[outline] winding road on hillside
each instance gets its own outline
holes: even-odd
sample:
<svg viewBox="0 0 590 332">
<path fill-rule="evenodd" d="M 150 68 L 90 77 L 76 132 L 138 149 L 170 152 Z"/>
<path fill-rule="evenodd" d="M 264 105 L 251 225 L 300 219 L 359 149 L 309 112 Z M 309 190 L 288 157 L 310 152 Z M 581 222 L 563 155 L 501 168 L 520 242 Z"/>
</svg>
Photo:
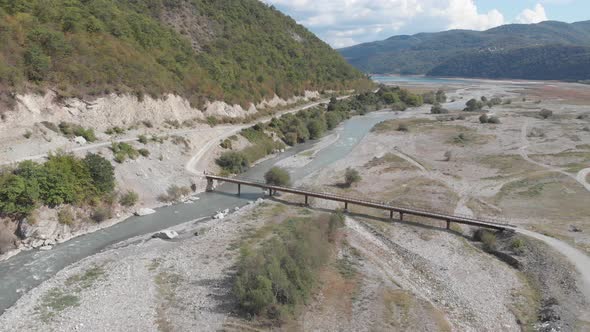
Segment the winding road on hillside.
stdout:
<svg viewBox="0 0 590 332">
<path fill-rule="evenodd" d="M 223 126 L 218 126 L 210 128 L 202 128 L 162 131 L 156 134 L 165 135 L 182 135 L 212 131 L 219 131 L 223 133 L 219 136 L 207 142 L 195 155 L 187 164 L 187 170 L 194 174 L 198 173 L 193 167 L 189 167 L 188 165 L 193 165 L 221 139 L 222 140 L 237 133 L 250 125 L 227 125 Z M 109 146 L 113 143 L 125 143 L 137 141 L 137 134 L 135 135 L 122 137 L 110 140 L 85 145 L 73 148 L 66 148 L 63 152 L 70 153 L 89 151 Z M 320 104 L 329 102 L 329 99 L 323 99 L 316 102 L 309 103 L 305 105 L 296 107 L 282 112 L 278 112 L 272 116 L 264 118 L 258 122 L 266 122 L 271 121 L 272 117 L 288 113 L 293 113 L 320 105 Z M 28 160 L 40 160 L 45 158 L 49 155 L 50 151 L 44 153 L 6 161 L 1 161 L 0 165 L 8 165 L 17 163 Z M 338 99 L 348 98 L 350 96 L 343 96 Z"/>
</svg>

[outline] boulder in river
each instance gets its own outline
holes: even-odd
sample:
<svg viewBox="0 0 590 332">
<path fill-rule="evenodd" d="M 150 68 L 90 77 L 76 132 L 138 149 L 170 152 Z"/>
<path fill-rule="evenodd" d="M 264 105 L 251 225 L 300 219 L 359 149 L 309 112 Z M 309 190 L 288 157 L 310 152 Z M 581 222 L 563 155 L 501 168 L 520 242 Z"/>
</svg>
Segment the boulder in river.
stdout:
<svg viewBox="0 0 590 332">
<path fill-rule="evenodd" d="M 212 217 L 215 219 L 223 219 L 225 218 L 225 214 L 222 212 L 218 212 Z"/>
<path fill-rule="evenodd" d="M 164 230 L 154 234 L 152 237 L 166 240 L 169 240 L 177 238 L 179 235 L 176 231 L 170 230 Z"/>
<path fill-rule="evenodd" d="M 142 209 L 138 209 L 135 213 L 136 216 L 143 216 L 150 215 L 156 213 L 156 211 L 152 209 L 146 208 L 140 208 Z"/>
<path fill-rule="evenodd" d="M 49 245 L 47 245 L 37 248 L 41 251 L 48 251 L 53 249 L 53 246 Z"/>
</svg>

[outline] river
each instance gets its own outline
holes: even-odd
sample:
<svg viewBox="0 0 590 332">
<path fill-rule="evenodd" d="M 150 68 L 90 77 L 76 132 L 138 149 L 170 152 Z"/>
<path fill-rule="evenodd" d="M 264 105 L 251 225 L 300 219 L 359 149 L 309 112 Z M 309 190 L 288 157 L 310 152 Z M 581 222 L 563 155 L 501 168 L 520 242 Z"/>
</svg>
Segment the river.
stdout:
<svg viewBox="0 0 590 332">
<path fill-rule="evenodd" d="M 250 201 L 255 200 L 264 195 L 260 189 L 250 188 L 242 188 L 242 195 L 238 197 L 227 193 L 236 192 L 235 185 L 223 184 L 217 192 L 198 194 L 199 200 L 192 204 L 182 204 L 158 208 L 156 214 L 142 217 L 132 217 L 111 227 L 79 237 L 55 246 L 52 251 L 26 251 L 0 263 L 0 314 L 11 306 L 25 293 L 53 276 L 62 269 L 80 260 L 106 249 L 119 242 L 138 236 L 151 233 L 190 221 L 211 216 L 217 211 L 246 205 Z M 354 117 L 342 123 L 336 130 L 340 136 L 333 143 L 319 151 L 310 163 L 300 168 L 290 169 L 292 178 L 296 181 L 343 158 L 356 146 L 375 124 L 397 117 L 394 112 L 382 111 Z M 260 163 L 248 170 L 243 176 L 249 178 L 262 180 L 264 173 L 278 162 L 313 146 L 316 142 L 309 142 L 297 146 L 273 158 Z"/>
</svg>

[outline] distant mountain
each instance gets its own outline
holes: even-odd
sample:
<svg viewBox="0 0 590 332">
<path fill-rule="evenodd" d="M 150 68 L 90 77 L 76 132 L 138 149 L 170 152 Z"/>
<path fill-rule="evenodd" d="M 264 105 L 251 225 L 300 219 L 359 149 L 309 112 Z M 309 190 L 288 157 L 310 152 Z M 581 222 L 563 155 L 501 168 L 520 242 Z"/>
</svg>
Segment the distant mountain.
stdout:
<svg viewBox="0 0 590 332">
<path fill-rule="evenodd" d="M 555 45 L 538 46 L 519 48 L 494 52 L 484 51 L 459 55 L 429 71 L 428 75 L 432 76 L 490 78 L 496 79 L 509 78 L 539 80 L 588 80 L 590 76 L 590 47 Z"/>
<path fill-rule="evenodd" d="M 565 45 L 560 55 L 569 50 L 580 51 L 569 46 L 590 46 L 590 21 L 579 22 L 571 24 L 553 21 L 548 21 L 537 24 L 513 24 L 497 27 L 486 31 L 454 30 L 436 33 L 422 33 L 411 36 L 395 36 L 383 41 L 362 44 L 338 50 L 354 66 L 367 73 L 385 74 L 389 73 L 412 74 L 433 74 L 444 73 L 451 76 L 458 76 L 458 73 L 450 73 L 451 68 L 456 68 L 457 60 L 466 61 L 475 55 L 479 60 L 473 59 L 473 63 L 477 63 L 485 56 L 487 60 L 513 58 L 519 55 L 530 55 L 532 51 L 531 47 L 549 46 L 544 52 L 554 54 L 558 51 L 555 45 Z M 520 48 L 528 48 L 520 52 L 512 50 Z M 483 71 L 479 76 L 487 77 Z M 499 53 L 498 57 L 494 57 L 493 53 Z M 443 63 L 447 66 L 438 69 Z M 468 72 L 476 73 L 473 69 Z"/>
<path fill-rule="evenodd" d="M 146 94 L 161 96 L 168 93 L 179 94 L 198 104 L 206 100 L 223 100 L 228 102 L 245 104 L 274 96 L 289 97 L 301 93 L 306 89 L 329 89 L 350 88 L 355 82 L 364 80 L 364 75 L 348 64 L 339 54 L 309 31 L 289 17 L 257 0 L 50 0 L 0 0 L 0 109 L 2 96 L 17 92 L 53 89 L 63 96 L 99 95 L 112 92 Z"/>
</svg>

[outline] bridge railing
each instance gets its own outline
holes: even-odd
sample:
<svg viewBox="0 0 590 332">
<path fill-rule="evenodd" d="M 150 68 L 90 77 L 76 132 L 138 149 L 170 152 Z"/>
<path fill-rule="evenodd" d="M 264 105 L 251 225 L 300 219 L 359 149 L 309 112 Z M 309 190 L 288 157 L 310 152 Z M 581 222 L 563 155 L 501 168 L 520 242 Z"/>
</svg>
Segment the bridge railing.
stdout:
<svg viewBox="0 0 590 332">
<path fill-rule="evenodd" d="M 464 214 L 458 214 L 453 212 L 437 210 L 426 210 L 409 206 L 393 201 L 388 202 L 372 200 L 364 197 L 358 198 L 354 198 L 329 192 L 321 191 L 314 191 L 302 188 L 297 188 L 269 185 L 258 179 L 243 177 L 230 178 L 213 175 L 205 175 L 216 180 L 236 183 L 236 181 L 247 182 L 243 184 L 248 186 L 248 183 L 254 184 L 261 187 L 278 191 L 286 191 L 284 192 L 294 191 L 304 195 L 330 197 L 335 199 L 353 204 L 356 202 L 372 205 L 378 205 L 384 209 L 391 209 L 397 211 L 407 212 L 409 215 L 414 213 L 428 215 L 438 215 L 443 219 L 447 217 L 454 219 L 461 219 L 469 222 L 480 223 L 486 223 L 504 226 L 512 226 L 507 219 L 480 217 L 475 218 Z"/>
</svg>

